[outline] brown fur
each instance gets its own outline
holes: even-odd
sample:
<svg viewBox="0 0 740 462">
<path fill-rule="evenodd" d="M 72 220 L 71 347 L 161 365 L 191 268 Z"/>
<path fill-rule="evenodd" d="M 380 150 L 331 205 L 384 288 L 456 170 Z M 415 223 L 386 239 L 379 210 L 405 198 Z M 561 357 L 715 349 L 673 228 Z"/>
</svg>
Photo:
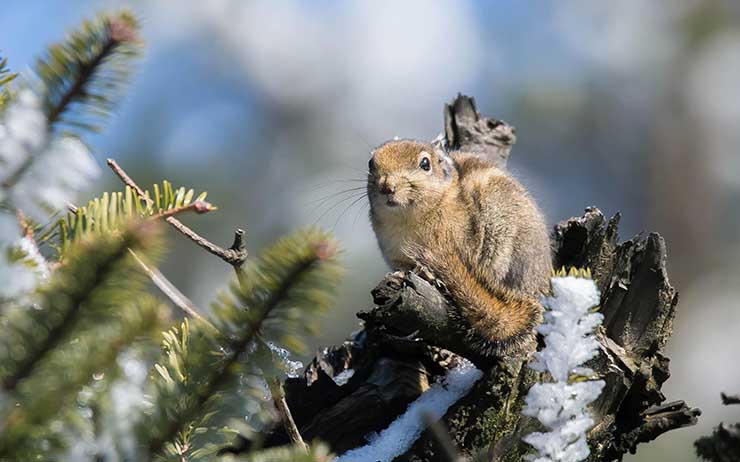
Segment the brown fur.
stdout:
<svg viewBox="0 0 740 462">
<path fill-rule="evenodd" d="M 470 328 L 471 340 L 477 340 L 483 353 L 511 353 L 533 337 L 533 329 L 541 320 L 541 309 L 537 297 L 548 289 L 551 266 L 549 239 L 543 218 L 527 191 L 511 176 L 476 156 L 463 153 L 448 154 L 428 144 L 409 140 L 387 142 L 373 152 L 368 179 L 371 221 L 384 257 L 394 269 L 409 270 L 419 266 L 426 267 L 445 284 L 460 310 L 464 321 Z M 431 168 L 428 172 L 418 166 L 423 157 L 429 157 Z"/>
</svg>

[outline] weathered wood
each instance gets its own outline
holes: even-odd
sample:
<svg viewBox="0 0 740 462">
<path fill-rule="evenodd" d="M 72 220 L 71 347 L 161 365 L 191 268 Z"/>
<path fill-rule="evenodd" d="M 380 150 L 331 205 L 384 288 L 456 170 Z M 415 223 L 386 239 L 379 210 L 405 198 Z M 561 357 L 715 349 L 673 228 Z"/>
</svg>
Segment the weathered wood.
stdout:
<svg viewBox="0 0 740 462">
<path fill-rule="evenodd" d="M 365 328 L 342 346 L 327 349 L 317 355 L 303 377 L 286 382 L 287 399 L 301 433 L 308 440 L 317 437 L 329 443 L 337 453 L 363 443 L 365 434 L 381 431 L 435 380 L 462 356 L 472 359 L 485 373 L 468 395 L 451 407 L 443 419 L 453 441 L 464 454 L 486 454 L 490 460 L 519 460 L 528 449 L 520 438 L 538 427 L 538 423 L 519 414 L 528 387 L 543 378 L 526 366 L 531 350 L 512 358 L 487 358 L 479 356 L 460 333 L 459 311 L 445 294 L 444 288 L 413 273 L 389 273 L 373 292 L 375 306 L 357 315 L 365 321 Z M 671 333 L 678 297 L 667 276 L 665 242 L 656 232 L 618 243 L 619 214 L 607 221 L 597 208 L 588 208 L 583 216 L 558 223 L 552 234 L 554 267 L 590 267 L 601 293 L 601 310 L 606 319 L 598 334 L 601 354 L 588 365 L 607 383 L 603 393 L 591 408 L 596 424 L 588 436 L 592 450 L 591 461 L 613 460 L 667 431 L 695 423 L 700 412 L 679 401 L 666 404 L 661 388 L 669 376 L 668 361 L 662 351 Z M 514 140 L 512 127 L 491 122 L 477 114 L 472 98 L 460 96 L 444 110 L 448 145 L 479 153 L 504 165 Z M 439 450 L 431 436 L 425 433 L 399 461 L 445 461 L 445 452 Z M 348 368 L 356 371 L 350 381 L 340 387 L 331 379 Z M 274 445 L 286 440 L 276 432 L 267 442 Z"/>
<path fill-rule="evenodd" d="M 423 339 L 434 339 L 430 343 L 453 352 L 470 360 L 484 368 L 491 362 L 491 358 L 480 355 L 463 331 L 465 324 L 459 320 L 459 310 L 449 302 L 438 286 L 434 285 L 436 281 L 431 282 L 412 272 L 395 272 L 388 274 L 385 278 L 372 292 L 375 307 L 368 311 L 361 311 L 356 315 L 365 322 L 365 329 L 373 331 L 382 328 L 390 334 L 400 337 L 411 336 Z"/>
<path fill-rule="evenodd" d="M 499 168 L 505 168 L 511 148 L 516 141 L 515 128 L 502 120 L 480 116 L 477 110 L 474 98 L 459 94 L 455 99 L 444 107 L 444 120 L 446 144 L 448 149 L 476 153 L 495 163 Z"/>
</svg>

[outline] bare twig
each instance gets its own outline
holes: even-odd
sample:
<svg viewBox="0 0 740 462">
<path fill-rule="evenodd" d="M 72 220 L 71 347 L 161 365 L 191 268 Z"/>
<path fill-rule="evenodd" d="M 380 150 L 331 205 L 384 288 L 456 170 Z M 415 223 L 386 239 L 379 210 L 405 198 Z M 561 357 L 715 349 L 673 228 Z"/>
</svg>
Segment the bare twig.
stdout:
<svg viewBox="0 0 740 462">
<path fill-rule="evenodd" d="M 723 392 L 721 394 L 722 403 L 725 405 L 740 404 L 740 394 L 734 395 L 728 395 Z"/>
<path fill-rule="evenodd" d="M 244 277 L 243 264 L 246 259 L 248 254 L 246 248 L 246 240 L 245 238 L 246 234 L 244 230 L 237 228 L 234 234 L 234 240 L 229 250 L 235 254 L 243 256 L 243 258 L 240 263 L 236 264 L 232 264 L 236 272 L 239 283 L 242 284 L 244 281 Z"/>
<path fill-rule="evenodd" d="M 114 159 L 108 158 L 107 163 L 112 170 L 121 180 L 124 184 L 132 188 L 137 194 L 140 197 L 146 201 L 148 206 L 153 204 L 152 199 L 148 197 L 145 193 L 128 175 L 117 163 Z"/>
<path fill-rule="evenodd" d="M 235 230 L 235 236 L 234 243 L 230 248 L 225 249 L 213 243 L 201 236 L 185 225 L 173 216 L 167 216 L 165 221 L 197 245 L 226 262 L 234 267 L 239 277 L 242 277 L 241 268 L 246 260 L 247 256 L 244 240 L 244 231 L 240 229 Z M 152 205 L 153 201 L 144 192 L 113 159 L 108 159 L 107 163 L 110 168 L 121 180 L 125 184 L 133 189 L 137 195 L 146 201 L 148 205 Z"/>
<path fill-rule="evenodd" d="M 284 390 L 282 384 L 278 378 L 271 378 L 267 380 L 269 389 L 273 399 L 276 408 L 279 414 L 286 432 L 290 439 L 293 443 L 302 447 L 305 452 L 308 453 L 308 448 L 303 440 L 292 416 L 286 400 Z"/>
<path fill-rule="evenodd" d="M 468 462 L 468 459 L 460 455 L 451 438 L 450 435 L 445 426 L 442 422 L 436 419 L 430 414 L 426 412 L 422 414 L 422 418 L 428 429 L 431 435 L 437 442 L 444 453 L 447 460 L 451 462 Z"/>
<path fill-rule="evenodd" d="M 188 315 L 198 320 L 215 328 L 205 317 L 201 315 L 193 303 L 157 269 L 149 267 L 133 250 L 129 249 L 130 253 L 156 286 L 179 308 Z"/>
</svg>

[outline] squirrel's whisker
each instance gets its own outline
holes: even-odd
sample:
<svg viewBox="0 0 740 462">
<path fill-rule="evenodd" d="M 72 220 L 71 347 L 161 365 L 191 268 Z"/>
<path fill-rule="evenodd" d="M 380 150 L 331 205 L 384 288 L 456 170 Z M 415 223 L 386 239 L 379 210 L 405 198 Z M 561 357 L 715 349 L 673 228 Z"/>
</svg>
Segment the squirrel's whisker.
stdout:
<svg viewBox="0 0 740 462">
<path fill-rule="evenodd" d="M 324 189 L 336 184 L 340 183 L 360 183 L 364 184 L 368 181 L 365 179 L 361 179 L 352 178 L 348 179 L 336 179 L 328 180 L 325 182 L 316 184 L 305 192 L 312 192 L 317 190 Z"/>
<path fill-rule="evenodd" d="M 335 229 L 341 219 L 347 211 L 348 211 L 361 200 L 363 200 L 366 196 L 364 195 L 357 198 L 351 203 L 346 207 L 343 210 L 338 216 L 336 220 L 332 229 L 333 230 Z"/>
<path fill-rule="evenodd" d="M 360 193 L 364 193 L 366 188 L 362 187 L 358 188 L 354 188 L 326 195 L 321 198 L 317 199 L 313 201 L 309 201 L 308 204 L 316 204 L 310 209 L 309 215 L 311 215 L 327 203 L 333 199 L 339 198 L 346 195 L 349 197 L 354 197 L 354 195 Z"/>
<path fill-rule="evenodd" d="M 347 202 L 356 198 L 361 198 L 367 195 L 363 192 L 358 194 L 353 195 L 349 195 L 343 198 L 335 203 L 321 214 L 316 220 L 315 223 L 318 223 L 325 216 L 330 212 L 342 204 Z"/>
<path fill-rule="evenodd" d="M 365 185 L 360 187 L 350 188 L 325 195 L 319 198 L 309 202 L 311 204 L 342 195 L 348 193 L 355 192 L 367 189 Z"/>
<path fill-rule="evenodd" d="M 369 201 L 365 201 L 360 207 L 359 206 L 355 214 L 352 224 L 353 229 L 362 211 L 366 210 L 369 206 Z"/>
</svg>

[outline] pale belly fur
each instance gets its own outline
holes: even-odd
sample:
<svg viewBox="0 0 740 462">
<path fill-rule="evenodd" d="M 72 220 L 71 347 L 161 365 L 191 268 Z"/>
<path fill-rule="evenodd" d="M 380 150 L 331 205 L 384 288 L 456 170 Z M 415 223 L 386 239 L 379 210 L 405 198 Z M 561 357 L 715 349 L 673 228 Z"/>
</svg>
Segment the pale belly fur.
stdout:
<svg viewBox="0 0 740 462">
<path fill-rule="evenodd" d="M 378 224 L 377 236 L 383 236 L 379 241 L 381 250 L 386 261 L 393 269 L 404 270 L 411 269 L 416 265 L 404 255 L 404 248 L 409 245 L 421 244 L 418 233 L 423 231 L 417 230 L 401 216 L 396 217 L 392 216 L 387 218 Z"/>
</svg>

